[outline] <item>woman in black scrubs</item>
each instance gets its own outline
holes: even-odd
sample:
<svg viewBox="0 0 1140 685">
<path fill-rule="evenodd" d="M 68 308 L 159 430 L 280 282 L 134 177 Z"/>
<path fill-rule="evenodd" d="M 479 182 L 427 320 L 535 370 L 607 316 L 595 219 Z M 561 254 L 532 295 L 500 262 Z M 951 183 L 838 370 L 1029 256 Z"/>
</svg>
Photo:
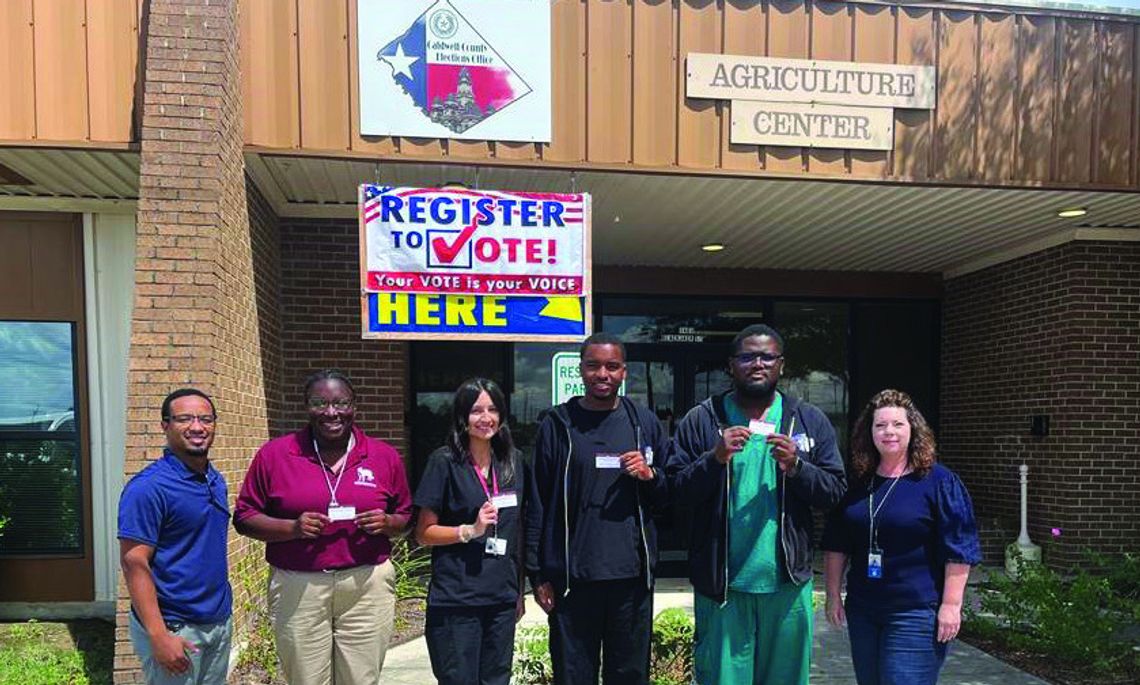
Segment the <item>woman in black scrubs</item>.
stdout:
<svg viewBox="0 0 1140 685">
<path fill-rule="evenodd" d="M 452 422 L 447 444 L 432 453 L 414 498 L 418 516 L 415 534 L 419 544 L 432 547 L 432 576 L 429 589 L 425 634 L 434 675 L 441 685 L 508 685 L 510 676 L 516 620 L 522 617 L 521 508 L 524 497 L 524 466 L 505 423 L 506 407 L 502 390 L 491 380 L 476 378 L 464 382 L 455 393 L 452 406 Z"/>
</svg>

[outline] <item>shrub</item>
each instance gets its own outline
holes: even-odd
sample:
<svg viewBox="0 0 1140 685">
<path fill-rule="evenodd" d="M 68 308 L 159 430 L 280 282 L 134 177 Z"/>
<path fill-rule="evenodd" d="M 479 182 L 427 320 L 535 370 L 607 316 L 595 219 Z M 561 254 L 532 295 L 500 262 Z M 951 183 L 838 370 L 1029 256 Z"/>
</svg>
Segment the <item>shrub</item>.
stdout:
<svg viewBox="0 0 1140 685">
<path fill-rule="evenodd" d="M 650 682 L 654 685 L 686 685 L 692 682 L 692 656 L 694 633 L 694 621 L 684 609 L 674 608 L 661 612 L 653 621 L 650 650 Z M 547 685 L 553 682 L 553 671 L 550 659 L 548 629 L 544 626 L 532 626 L 519 631 L 516 637 L 512 674 L 517 685 Z"/>
<path fill-rule="evenodd" d="M 408 537 L 402 537 L 392 541 L 391 558 L 396 576 L 396 600 L 415 598 L 425 598 L 427 594 L 427 586 L 430 576 L 431 554 L 428 548 L 415 546 Z"/>
<path fill-rule="evenodd" d="M 652 629 L 651 650 L 651 684 L 656 685 L 686 685 L 692 682 L 693 645 L 695 633 L 694 619 L 682 608 L 671 608 L 662 612 L 655 618 Z"/>
<path fill-rule="evenodd" d="M 553 682 L 553 671 L 549 651 L 548 629 L 544 626 L 532 626 L 521 630 L 516 634 L 512 674 L 516 685 L 547 685 Z"/>
<path fill-rule="evenodd" d="M 232 572 L 236 603 L 235 612 L 246 627 L 245 637 L 247 641 L 239 656 L 236 668 L 240 670 L 256 670 L 265 675 L 271 682 L 277 678 L 279 671 L 279 663 L 266 598 L 269 567 L 256 552 L 247 552 L 235 563 Z"/>
<path fill-rule="evenodd" d="M 1126 664 L 1126 660 L 1135 658 L 1131 645 L 1121 639 L 1121 630 L 1135 612 L 1135 604 L 1114 592 L 1114 582 L 1125 588 L 1136 579 L 1126 577 L 1132 559 L 1125 559 L 1122 566 L 1114 573 L 1104 565 L 1097 566 L 1093 561 L 1082 566 L 1075 576 L 1067 578 L 1037 562 L 1030 562 L 1018 556 L 1015 562 L 1019 566 L 1016 580 L 999 573 L 991 577 L 991 588 L 981 596 L 981 612 L 967 611 L 966 618 L 970 629 L 985 637 L 1000 639 L 1015 647 L 1051 655 L 1065 661 L 1103 673 L 1111 671 Z"/>
</svg>

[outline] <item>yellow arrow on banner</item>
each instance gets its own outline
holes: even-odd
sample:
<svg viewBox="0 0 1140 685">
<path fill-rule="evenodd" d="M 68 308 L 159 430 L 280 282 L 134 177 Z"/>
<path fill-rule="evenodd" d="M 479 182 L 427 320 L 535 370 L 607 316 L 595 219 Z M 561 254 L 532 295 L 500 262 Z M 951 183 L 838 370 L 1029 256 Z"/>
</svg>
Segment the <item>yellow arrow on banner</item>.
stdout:
<svg viewBox="0 0 1140 685">
<path fill-rule="evenodd" d="M 547 304 L 539 313 L 540 316 L 562 319 L 572 321 L 583 321 L 583 316 L 580 298 L 576 297 L 546 297 Z"/>
</svg>

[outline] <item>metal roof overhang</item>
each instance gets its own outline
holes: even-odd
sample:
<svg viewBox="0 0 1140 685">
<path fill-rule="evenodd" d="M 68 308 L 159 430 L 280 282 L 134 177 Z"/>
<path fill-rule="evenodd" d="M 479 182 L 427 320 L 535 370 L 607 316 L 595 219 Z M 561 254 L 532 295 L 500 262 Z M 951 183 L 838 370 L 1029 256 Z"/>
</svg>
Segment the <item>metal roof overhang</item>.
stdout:
<svg viewBox="0 0 1140 685">
<path fill-rule="evenodd" d="M 573 170 L 528 166 L 405 163 L 246 153 L 247 171 L 280 217 L 356 217 L 357 186 L 368 181 L 398 186 L 433 187 L 458 180 L 470 187 L 540 192 L 589 192 L 593 197 L 593 264 L 667 267 L 917 272 L 955 276 L 1072 240 L 1140 240 L 1140 192 L 904 184 L 808 178 L 755 178 L 595 170 Z M 1089 214 L 1074 220 L 1057 217 L 1059 208 L 1088 207 Z M 722 242 L 727 249 L 714 253 L 701 251 L 701 244 Z"/>
<path fill-rule="evenodd" d="M 552 167 L 389 162 L 246 152 L 247 173 L 281 218 L 356 218 L 357 187 L 362 183 L 431 187 L 458 180 L 470 187 L 542 192 L 587 192 L 593 195 L 593 259 L 595 264 L 664 267 L 939 273 L 953 277 L 1072 240 L 1140 240 L 1140 192 L 909 184 L 812 178 L 767 178 L 598 170 L 575 170 Z M 32 183 L 0 186 L 0 209 L 52 209 L 56 211 L 133 211 L 138 193 L 139 153 L 135 150 L 60 149 L 0 147 L 0 163 Z M 1088 207 L 1087 216 L 1066 220 L 1055 215 L 1059 208 Z M 700 245 L 716 242 L 727 246 L 722 252 L 703 252 Z"/>
</svg>

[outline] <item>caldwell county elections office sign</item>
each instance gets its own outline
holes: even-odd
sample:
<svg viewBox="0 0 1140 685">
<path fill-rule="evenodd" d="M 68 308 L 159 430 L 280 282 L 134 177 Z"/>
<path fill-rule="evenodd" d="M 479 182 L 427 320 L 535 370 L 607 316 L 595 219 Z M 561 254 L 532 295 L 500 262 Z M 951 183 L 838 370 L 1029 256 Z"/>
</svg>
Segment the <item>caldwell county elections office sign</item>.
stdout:
<svg viewBox="0 0 1140 685">
<path fill-rule="evenodd" d="M 519 193 L 462 189 L 431 189 L 362 185 L 360 189 L 360 242 L 363 334 L 364 338 L 407 339 L 470 339 L 528 341 L 579 341 L 590 332 L 590 196 L 585 194 Z"/>
<path fill-rule="evenodd" d="M 932 109 L 936 101 L 934 67 L 905 65 L 769 58 L 696 53 L 689 53 L 686 65 L 686 96 L 731 100 L 730 143 L 745 144 L 884 150 L 893 149 L 894 108 Z"/>
<path fill-rule="evenodd" d="M 546 0 L 358 0 L 358 54 L 361 134 L 369 135 L 538 142 L 551 141 L 551 54 L 550 3 Z"/>
</svg>

